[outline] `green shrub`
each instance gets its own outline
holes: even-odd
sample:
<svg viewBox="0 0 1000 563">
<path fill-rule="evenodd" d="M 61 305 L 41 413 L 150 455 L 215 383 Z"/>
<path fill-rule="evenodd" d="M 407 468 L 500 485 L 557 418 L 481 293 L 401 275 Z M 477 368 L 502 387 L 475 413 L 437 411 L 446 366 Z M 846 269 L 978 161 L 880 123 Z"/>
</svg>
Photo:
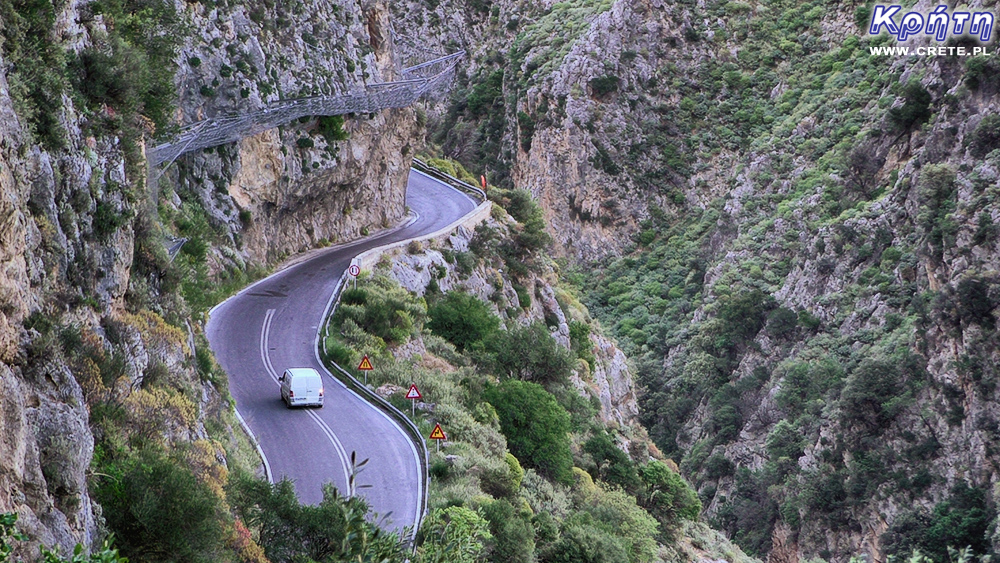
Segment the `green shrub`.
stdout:
<svg viewBox="0 0 1000 563">
<path fill-rule="evenodd" d="M 153 450 L 143 450 L 134 457 L 102 468 L 103 477 L 95 487 L 95 498 L 104 508 L 103 513 L 109 529 L 113 532 L 123 554 L 136 561 L 216 561 L 224 541 L 223 508 L 218 496 L 196 478 L 180 459 L 173 459 Z"/>
<path fill-rule="evenodd" d="M 532 302 L 530 293 L 526 287 L 522 285 L 514 283 L 513 287 L 518 298 L 518 303 L 520 307 L 526 309 L 530 307 Z"/>
<path fill-rule="evenodd" d="M 639 497 L 641 505 L 666 527 L 677 527 L 682 519 L 696 521 L 700 515 L 702 507 L 701 502 L 693 488 L 685 481 L 681 475 L 662 462 L 658 461 L 652 461 L 641 468 L 639 472 L 645 487 L 644 493 Z"/>
<path fill-rule="evenodd" d="M 918 200 L 919 208 L 917 221 L 925 233 L 927 241 L 937 253 L 943 252 L 943 247 L 950 245 L 957 231 L 957 226 L 951 216 L 956 204 L 955 199 L 955 189 L 956 173 L 951 167 L 945 164 L 928 164 L 922 168 L 918 185 Z"/>
<path fill-rule="evenodd" d="M 333 142 L 347 140 L 350 136 L 344 128 L 345 122 L 344 116 L 339 115 L 334 116 L 322 116 L 317 118 L 317 130 L 324 138 L 328 144 L 332 144 Z"/>
<path fill-rule="evenodd" d="M 489 530 L 489 523 L 477 512 L 465 507 L 451 506 L 452 507 L 435 509 L 429 513 L 420 529 L 420 534 L 422 541 L 418 550 L 420 561 L 440 563 L 472 563 L 479 561 L 488 541 L 493 538 Z"/>
<path fill-rule="evenodd" d="M 583 451 L 590 455 L 596 465 L 591 470 L 595 477 L 609 484 L 619 486 L 629 491 L 637 491 L 640 485 L 640 479 L 635 466 L 629 457 L 620 449 L 616 445 L 610 436 L 603 430 L 594 434 L 583 446 Z"/>
<path fill-rule="evenodd" d="M 775 338 L 783 338 L 793 333 L 797 325 L 798 317 L 794 311 L 784 307 L 779 307 L 773 311 L 768 315 L 767 326 L 767 331 L 769 335 Z"/>
<path fill-rule="evenodd" d="M 526 465 L 559 482 L 572 483 L 572 458 L 568 433 L 570 422 L 569 414 L 558 403 L 555 398 L 542 387 L 533 383 L 515 380 L 509 380 L 485 391 L 483 397 L 495 407 L 500 421 L 501 429 L 508 442 L 510 452 Z"/>
<path fill-rule="evenodd" d="M 502 378 L 511 377 L 527 381 L 532 381 L 546 385 L 566 383 L 575 365 L 571 353 L 555 341 L 544 324 L 537 322 L 527 326 L 516 326 L 507 331 L 500 331 L 485 342 L 485 351 L 478 356 L 481 367 Z"/>
<path fill-rule="evenodd" d="M 519 111 L 517 117 L 519 136 L 519 140 L 521 149 L 526 152 L 530 150 L 535 128 L 535 123 L 530 115 L 523 111 Z"/>
<path fill-rule="evenodd" d="M 993 57 L 986 56 L 970 57 L 965 61 L 966 71 L 965 80 L 967 85 L 973 89 L 995 86 L 999 80 L 1000 68 Z"/>
<path fill-rule="evenodd" d="M 983 280 L 971 277 L 962 279 L 959 283 L 956 291 L 959 309 L 959 316 L 968 323 L 975 323 L 988 330 L 993 330 L 995 326 L 995 318 L 992 313 L 996 306 L 995 302 L 989 295 L 989 285 Z"/>
<path fill-rule="evenodd" d="M 972 132 L 969 139 L 970 149 L 973 156 L 982 157 L 1000 146 L 1000 114 L 991 114 L 983 118 Z"/>
<path fill-rule="evenodd" d="M 301 137 L 296 140 L 296 145 L 300 148 L 310 148 L 314 147 L 314 143 L 312 139 L 308 137 Z"/>
<path fill-rule="evenodd" d="M 362 286 L 345 290 L 341 297 L 341 303 L 334 316 L 334 322 L 338 325 L 350 320 L 367 333 L 376 336 L 389 344 L 401 344 L 407 342 L 426 316 L 426 308 L 423 300 L 414 297 L 391 280 L 382 275 L 376 275 L 368 281 L 373 287 Z"/>
<path fill-rule="evenodd" d="M 723 455 L 719 454 L 714 454 L 706 460 L 703 466 L 703 474 L 706 479 L 715 480 L 725 477 L 731 476 L 734 472 L 735 466 L 732 462 Z"/>
<path fill-rule="evenodd" d="M 540 563 L 576 563 L 580 562 L 597 563 L 622 563 L 630 560 L 624 547 L 619 540 L 607 532 L 593 525 L 574 525 L 566 530 L 560 535 L 559 539 L 543 552 L 540 558 Z"/>
<path fill-rule="evenodd" d="M 599 98 L 603 97 L 617 90 L 619 85 L 620 80 L 617 76 L 609 75 L 599 77 L 595 77 L 588 82 L 593 96 Z"/>
<path fill-rule="evenodd" d="M 367 519 L 369 512 L 364 500 L 360 496 L 342 497 L 331 484 L 323 488 L 323 500 L 317 505 L 302 505 L 298 502 L 293 483 L 285 478 L 274 484 L 242 474 L 234 474 L 226 491 L 234 513 L 252 533 L 270 561 L 353 561 L 366 560 L 402 563 L 408 554 L 395 534 L 386 533 Z"/>
<path fill-rule="evenodd" d="M 496 563 L 530 563 L 534 562 L 535 532 L 530 521 L 517 511 L 509 501 L 502 499 L 485 504 L 482 509 L 483 514 L 490 524 L 489 528 L 493 538 L 489 553 L 489 561 Z"/>
<path fill-rule="evenodd" d="M 828 359 L 816 363 L 798 362 L 785 367 L 781 386 L 775 398 L 778 406 L 783 409 L 794 419 L 806 412 L 813 412 L 818 415 L 824 403 L 828 392 L 836 387 L 844 377 L 843 369 L 835 360 Z"/>
<path fill-rule="evenodd" d="M 780 420 L 772 429 L 768 434 L 766 441 L 766 449 L 771 460 L 777 460 L 782 458 L 786 458 L 792 460 L 797 460 L 803 454 L 803 439 L 799 430 L 786 420 Z"/>
<path fill-rule="evenodd" d="M 958 480 L 952 488 L 949 497 L 935 506 L 931 514 L 916 511 L 902 515 L 883 537 L 887 554 L 908 555 L 916 548 L 936 563 L 946 563 L 954 560 L 949 555 L 949 548 L 958 549 L 968 547 L 976 554 L 987 554 L 991 552 L 988 529 L 996 511 L 987 504 L 987 496 L 983 489 L 970 486 L 963 480 Z"/>
<path fill-rule="evenodd" d="M 931 116 L 930 104 L 932 99 L 930 94 L 919 81 L 914 79 L 907 83 L 903 90 L 904 102 L 902 106 L 891 108 L 888 113 L 890 123 L 898 129 L 903 130 L 909 130 L 926 122 Z"/>
<path fill-rule="evenodd" d="M 504 74 L 504 70 L 500 69 L 492 72 L 485 80 L 476 82 L 466 99 L 467 108 L 472 117 L 480 117 L 485 115 L 491 111 L 498 102 L 502 100 L 502 94 Z"/>
<path fill-rule="evenodd" d="M 594 352 L 594 348 L 589 338 L 591 329 L 587 323 L 575 320 L 572 320 L 568 323 L 571 349 L 579 358 L 587 362 L 592 373 L 595 369 L 596 359 Z"/>
<path fill-rule="evenodd" d="M 919 370 L 916 358 L 908 354 L 891 359 L 881 358 L 866 358 L 849 374 L 840 398 L 841 418 L 842 423 L 857 424 L 864 426 L 867 432 L 880 433 L 906 408 L 912 403 L 911 376 Z"/>
<path fill-rule="evenodd" d="M 451 291 L 431 306 L 428 310 L 427 328 L 454 344 L 460 352 L 468 346 L 491 339 L 499 330 L 500 320 L 487 305 L 472 295 L 463 292 Z"/>
<path fill-rule="evenodd" d="M 112 235 L 123 226 L 129 217 L 129 213 L 126 211 L 121 212 L 117 210 L 115 205 L 105 201 L 99 201 L 96 206 L 93 218 L 93 231 L 98 240 L 102 242 L 107 242 Z"/>
</svg>

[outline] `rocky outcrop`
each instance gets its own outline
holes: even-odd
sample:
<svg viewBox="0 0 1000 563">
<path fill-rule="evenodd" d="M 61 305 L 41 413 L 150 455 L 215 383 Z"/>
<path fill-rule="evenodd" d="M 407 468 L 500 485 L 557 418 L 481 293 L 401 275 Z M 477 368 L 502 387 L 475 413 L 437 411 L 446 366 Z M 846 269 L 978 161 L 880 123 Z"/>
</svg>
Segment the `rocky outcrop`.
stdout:
<svg viewBox="0 0 1000 563">
<path fill-rule="evenodd" d="M 199 328 L 177 286 L 188 272 L 172 268 L 165 235 L 177 235 L 178 224 L 158 225 L 158 217 L 208 218 L 199 232 L 208 246 L 216 236 L 229 242 L 207 250 L 209 273 L 226 268 L 245 269 L 248 263 L 266 265 L 298 250 L 352 237 L 395 223 L 405 214 L 405 185 L 416 121 L 413 110 L 399 109 L 319 123 L 314 119 L 260 134 L 232 145 L 185 156 L 170 165 L 147 172 L 142 143 L 154 131 L 146 118 L 122 125 L 117 100 L 77 107 L 84 97 L 71 90 L 86 87 L 60 76 L 61 106 L 34 107 L 27 98 L 30 85 L 9 83 L 10 73 L 29 64 L 8 58 L 16 43 L 0 41 L 0 277 L 0 512 L 17 512 L 18 526 L 31 540 L 16 547 L 14 560 L 35 558 L 40 544 L 69 554 L 78 542 L 88 547 L 100 538 L 101 509 L 89 497 L 96 435 L 90 425 L 93 406 L 109 401 L 125 407 L 127 432 L 170 444 L 197 442 L 213 472 L 225 474 L 222 446 L 210 445 L 206 419 L 218 424 L 229 407 L 220 377 L 204 354 L 194 359 Z M 189 34 L 176 58 L 179 102 L 175 118 L 181 125 L 289 97 L 348 91 L 361 84 L 394 79 L 397 61 L 385 2 L 329 2 L 312 5 L 201 3 L 178 4 Z M 98 44 L 118 56 L 124 47 L 105 45 L 113 19 L 86 2 L 56 2 L 51 39 L 72 66 L 82 64 L 73 57 Z M 127 74 L 143 53 L 125 50 L 125 59 L 95 60 Z M 51 131 L 34 127 L 38 111 L 45 112 Z"/>
<path fill-rule="evenodd" d="M 405 213 L 405 185 L 413 150 L 410 144 L 418 131 L 413 110 L 401 109 L 345 118 L 342 125 L 321 124 L 315 119 L 289 124 L 223 147 L 180 157 L 175 171 L 167 171 L 177 191 L 193 192 L 217 224 L 227 230 L 243 260 L 264 264 L 323 243 L 354 238 L 397 222 Z M 199 4 L 192 14 L 198 30 L 183 48 L 177 78 L 181 90 L 178 118 L 182 123 L 259 108 L 262 104 L 286 98 L 347 93 L 365 84 L 395 80 L 397 68 L 387 6 L 381 2 L 348 3 L 327 2 L 305 10 L 279 4 L 260 13 L 261 7 L 219 4 L 210 10 Z"/>
</svg>

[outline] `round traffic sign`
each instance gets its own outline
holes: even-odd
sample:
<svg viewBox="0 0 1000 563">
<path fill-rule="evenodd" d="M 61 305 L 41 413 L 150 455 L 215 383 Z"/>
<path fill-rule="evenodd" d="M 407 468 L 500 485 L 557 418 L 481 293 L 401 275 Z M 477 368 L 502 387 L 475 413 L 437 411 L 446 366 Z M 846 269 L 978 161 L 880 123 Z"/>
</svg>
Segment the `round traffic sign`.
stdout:
<svg viewBox="0 0 1000 563">
<path fill-rule="evenodd" d="M 357 265 L 351 265 L 348 270 L 349 274 L 356 277 L 360 274 L 360 267 Z"/>
</svg>

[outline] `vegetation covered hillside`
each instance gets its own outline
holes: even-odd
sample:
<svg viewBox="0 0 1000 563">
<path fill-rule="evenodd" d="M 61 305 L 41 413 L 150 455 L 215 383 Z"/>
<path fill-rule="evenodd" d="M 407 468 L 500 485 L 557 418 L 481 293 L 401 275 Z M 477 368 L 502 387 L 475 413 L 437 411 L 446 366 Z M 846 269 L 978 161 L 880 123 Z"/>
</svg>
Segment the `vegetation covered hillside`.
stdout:
<svg viewBox="0 0 1000 563">
<path fill-rule="evenodd" d="M 640 372 L 642 419 L 657 445 L 695 482 L 709 518 L 749 552 L 779 560 L 903 557 L 916 549 L 936 561 L 946 561 L 952 546 L 987 555 L 996 549 L 997 315 L 1000 291 L 997 247 L 1000 84 L 996 56 L 873 56 L 869 47 L 894 45 L 892 38 L 864 35 L 872 3 L 584 1 L 554 3 L 512 2 L 439 2 L 407 20 L 414 27 L 432 27 L 442 10 L 462 15 L 444 38 L 475 46 L 466 88 L 441 106 L 432 136 L 446 154 L 489 169 L 496 180 L 529 189 L 545 209 L 558 251 L 575 258 L 572 266 L 590 309 L 622 342 Z M 994 10 L 992 3 L 973 3 L 972 10 Z M 973 45 L 959 38 L 948 45 Z"/>
<path fill-rule="evenodd" d="M 459 231 L 438 242 L 409 244 L 406 255 L 383 257 L 372 273 L 364 271 L 356 288 L 347 288 L 331 321 L 325 343 L 326 357 L 344 366 L 358 366 L 364 353 L 377 368 L 362 377 L 404 412 L 410 413 L 409 386 L 415 383 L 424 397 L 413 405 L 416 422 L 425 436 L 439 423 L 448 437 L 440 446 L 430 445 L 430 512 L 418 535 L 417 561 L 566 562 L 643 562 L 725 558 L 730 561 L 750 560 L 700 521 L 701 502 L 670 461 L 663 461 L 641 433 L 605 415 L 597 384 L 607 363 L 597 325 L 573 296 L 557 287 L 550 302 L 557 273 L 542 248 L 546 238 L 540 210 L 525 191 L 493 189 L 490 196 L 508 206 L 513 217 L 496 205 L 490 220 L 470 232 Z"/>
</svg>

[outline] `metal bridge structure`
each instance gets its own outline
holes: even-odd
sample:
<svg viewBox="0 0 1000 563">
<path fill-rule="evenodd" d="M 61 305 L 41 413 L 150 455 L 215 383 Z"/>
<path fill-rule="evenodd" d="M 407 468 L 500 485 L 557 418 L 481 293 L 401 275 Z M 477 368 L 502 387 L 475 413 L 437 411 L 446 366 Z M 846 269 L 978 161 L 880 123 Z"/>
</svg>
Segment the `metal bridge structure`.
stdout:
<svg viewBox="0 0 1000 563">
<path fill-rule="evenodd" d="M 442 87 L 451 80 L 458 62 L 465 56 L 465 50 L 460 51 L 404 68 L 398 81 L 368 84 L 346 93 L 281 100 L 267 104 L 263 108 L 238 114 L 206 119 L 184 127 L 176 138 L 147 150 L 147 162 L 151 169 L 161 164 L 173 162 L 176 158 L 185 153 L 234 142 L 307 116 L 329 116 L 353 113 L 373 113 L 383 109 L 408 107 L 421 97 Z"/>
</svg>

